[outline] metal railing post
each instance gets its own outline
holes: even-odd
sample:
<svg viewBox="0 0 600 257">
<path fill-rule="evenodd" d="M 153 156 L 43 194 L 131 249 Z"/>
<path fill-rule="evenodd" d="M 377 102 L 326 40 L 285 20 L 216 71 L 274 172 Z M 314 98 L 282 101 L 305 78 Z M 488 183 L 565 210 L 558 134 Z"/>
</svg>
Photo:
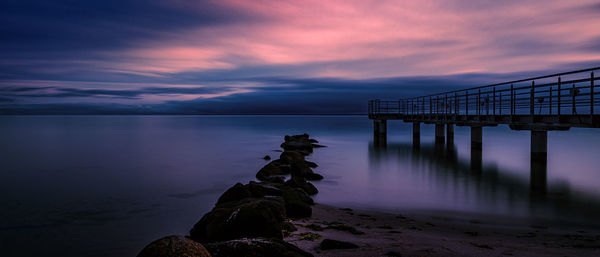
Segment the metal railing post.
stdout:
<svg viewBox="0 0 600 257">
<path fill-rule="evenodd" d="M 500 93 L 499 98 L 499 110 L 498 108 L 499 112 L 500 117 L 502 114 L 502 93 Z"/>
<path fill-rule="evenodd" d="M 469 99 L 468 93 L 468 89 L 465 94 L 466 100 L 466 111 L 465 115 L 468 115 L 469 113 L 469 103 L 468 99 Z"/>
<path fill-rule="evenodd" d="M 549 90 L 549 115 L 553 114 L 552 113 L 552 87 L 550 87 Z"/>
<path fill-rule="evenodd" d="M 573 82 L 571 95 L 572 97 L 572 115 L 574 115 L 576 111 L 575 100 L 576 90 L 575 85 Z"/>
<path fill-rule="evenodd" d="M 481 91 L 482 90 L 478 89 L 477 102 L 476 106 L 477 110 L 477 115 L 480 116 L 480 111 L 481 105 L 480 101 L 481 101 L 480 97 Z M 480 117 L 477 118 L 480 119 Z"/>
<path fill-rule="evenodd" d="M 514 91 L 513 84 L 511 84 L 510 89 L 510 115 L 511 121 L 512 123 L 514 112 Z"/>
<path fill-rule="evenodd" d="M 496 87 L 493 87 L 493 114 L 495 117 L 496 113 L 496 102 L 495 104 L 496 100 Z"/>
<path fill-rule="evenodd" d="M 560 116 L 561 114 L 561 78 L 559 75 L 558 79 L 557 90 L 558 94 L 557 99 L 557 115 Z M 559 118 L 560 120 L 560 117 Z"/>
<path fill-rule="evenodd" d="M 530 90 L 530 110 L 531 122 L 534 122 L 534 109 L 535 105 L 534 98 L 535 90 L 534 92 L 535 83 L 533 80 L 532 83 Z"/>
<path fill-rule="evenodd" d="M 594 109 L 594 72 L 591 72 L 590 79 L 590 121 L 593 121 Z"/>
<path fill-rule="evenodd" d="M 455 93 L 454 98 L 454 114 L 455 116 L 459 114 L 458 112 L 458 108 L 459 108 L 458 106 L 459 102 L 456 91 Z"/>
</svg>

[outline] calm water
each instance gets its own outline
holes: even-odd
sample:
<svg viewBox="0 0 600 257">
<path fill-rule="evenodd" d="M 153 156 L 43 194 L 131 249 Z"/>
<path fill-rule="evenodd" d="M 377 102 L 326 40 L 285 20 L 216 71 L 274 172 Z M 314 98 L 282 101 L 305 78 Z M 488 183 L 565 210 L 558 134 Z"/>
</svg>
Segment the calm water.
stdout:
<svg viewBox="0 0 600 257">
<path fill-rule="evenodd" d="M 529 170 L 529 132 L 509 131 L 506 126 L 484 128 L 483 170 L 479 172 L 470 170 L 469 129 L 456 127 L 455 148 L 438 151 L 433 145 L 433 125 L 422 125 L 422 143 L 419 151 L 414 151 L 411 145 L 411 126 L 400 122 L 389 122 L 388 148 L 374 148 L 372 140 L 372 123 L 364 116 L 33 116 L 0 116 L 0 245 L 3 256 L 133 256 L 148 242 L 168 234 L 185 234 L 200 217 L 210 209 L 220 194 L 237 181 L 248 182 L 266 162 L 260 158 L 265 155 L 275 156 L 283 135 L 307 132 L 329 147 L 317 150 L 310 158 L 321 166 L 316 170 L 327 179 L 315 183 L 321 192 L 316 197 L 317 202 L 355 208 L 369 208 L 391 211 L 419 210 L 480 213 L 595 224 L 600 214 L 600 161 L 598 157 L 600 130 L 576 129 L 566 132 L 550 132 L 546 194 L 530 191 Z"/>
</svg>

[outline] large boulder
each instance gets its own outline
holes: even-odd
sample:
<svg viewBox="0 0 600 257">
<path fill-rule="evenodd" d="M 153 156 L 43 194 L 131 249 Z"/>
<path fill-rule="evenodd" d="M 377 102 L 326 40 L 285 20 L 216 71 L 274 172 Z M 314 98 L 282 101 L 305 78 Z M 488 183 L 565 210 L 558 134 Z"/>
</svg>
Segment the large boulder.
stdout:
<svg viewBox="0 0 600 257">
<path fill-rule="evenodd" d="M 281 196 L 282 193 L 280 189 L 277 188 L 270 185 L 258 183 L 253 181 L 246 185 L 238 183 L 233 186 L 220 196 L 217 202 L 217 205 L 228 202 L 237 201 L 241 200 L 245 198 L 259 198 L 263 197 L 267 195 L 277 196 Z"/>
<path fill-rule="evenodd" d="M 304 251 L 297 247 L 281 240 L 258 238 L 249 238 L 245 239 L 233 240 L 228 241 L 211 243 L 206 245 L 207 248 L 213 257 L 228 257 L 233 256 L 256 257 L 312 257 L 313 255 Z"/>
<path fill-rule="evenodd" d="M 190 237 L 195 240 L 200 242 L 219 241 L 243 238 L 246 237 L 263 237 L 283 239 L 282 229 L 284 220 L 286 216 L 286 210 L 282 201 L 275 198 L 264 198 L 260 199 L 248 198 L 235 202 L 229 202 L 218 205 L 210 212 L 204 215 L 194 226 L 190 232 Z"/>
<path fill-rule="evenodd" d="M 312 214 L 312 210 L 311 205 L 315 203 L 311 197 L 305 192 L 301 189 L 297 188 L 288 188 L 287 190 L 283 190 L 283 198 L 285 202 L 286 213 L 288 217 L 293 218 L 309 218 Z"/>
<path fill-rule="evenodd" d="M 307 194 L 312 195 L 317 194 L 318 190 L 312 183 L 308 182 L 305 178 L 296 176 L 292 176 L 289 180 L 284 183 L 284 185 L 285 185 L 292 188 L 299 188 L 306 192 Z"/>
<path fill-rule="evenodd" d="M 136 257 L 180 257 L 184 256 L 189 257 L 210 257 L 211 255 L 205 248 L 203 245 L 190 239 L 183 236 L 169 236 L 162 238 L 155 241 L 146 246 Z"/>
</svg>

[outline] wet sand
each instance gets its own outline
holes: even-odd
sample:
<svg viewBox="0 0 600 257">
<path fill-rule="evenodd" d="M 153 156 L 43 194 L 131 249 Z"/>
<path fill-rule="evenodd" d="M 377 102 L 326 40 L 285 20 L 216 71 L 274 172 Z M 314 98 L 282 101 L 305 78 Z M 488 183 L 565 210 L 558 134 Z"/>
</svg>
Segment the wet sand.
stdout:
<svg viewBox="0 0 600 257">
<path fill-rule="evenodd" d="M 396 214 L 364 210 L 355 210 L 318 204 L 313 207 L 312 218 L 293 221 L 298 229 L 284 240 L 318 256 L 600 256 L 600 232 L 597 228 L 593 229 L 587 228 L 584 224 L 567 226 L 541 222 L 532 224 L 530 221 L 499 217 L 481 217 L 457 214 L 450 215 L 437 213 L 410 213 Z M 332 239 L 354 243 L 360 247 L 356 249 L 320 250 L 319 245 L 323 239 Z M 322 229 L 329 226 L 336 227 L 339 229 Z M 352 231 L 351 226 L 357 230 Z"/>
</svg>

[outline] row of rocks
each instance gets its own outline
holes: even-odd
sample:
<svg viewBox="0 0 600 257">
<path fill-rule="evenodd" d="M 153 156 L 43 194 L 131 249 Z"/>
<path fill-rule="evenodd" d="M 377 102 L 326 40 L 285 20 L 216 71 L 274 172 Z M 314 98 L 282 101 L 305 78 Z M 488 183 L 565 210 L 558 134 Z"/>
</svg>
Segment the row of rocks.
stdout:
<svg viewBox="0 0 600 257">
<path fill-rule="evenodd" d="M 285 231 L 295 231 L 296 227 L 287 219 L 308 218 L 312 215 L 313 200 L 310 196 L 318 193 L 317 189 L 310 181 L 324 179 L 321 175 L 312 171 L 319 165 L 304 159 L 313 152 L 313 148 L 322 147 L 317 140 L 312 139 L 306 134 L 301 135 L 285 136 L 281 146 L 284 150 L 277 159 L 270 162 L 257 172 L 256 177 L 260 182 L 251 181 L 247 184 L 237 183 L 222 194 L 212 210 L 206 214 L 193 226 L 188 237 L 176 236 L 169 236 L 153 242 L 147 246 L 139 253 L 137 257 L 203 256 L 280 256 L 284 257 L 309 256 L 313 255 L 283 241 Z"/>
</svg>

